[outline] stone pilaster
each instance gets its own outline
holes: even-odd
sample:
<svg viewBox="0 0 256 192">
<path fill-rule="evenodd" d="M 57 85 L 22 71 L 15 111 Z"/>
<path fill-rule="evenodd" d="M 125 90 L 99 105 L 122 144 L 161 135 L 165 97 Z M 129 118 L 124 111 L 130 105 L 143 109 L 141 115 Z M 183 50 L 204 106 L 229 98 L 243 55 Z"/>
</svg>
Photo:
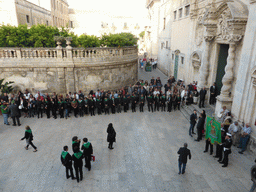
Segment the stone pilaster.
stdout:
<svg viewBox="0 0 256 192">
<path fill-rule="evenodd" d="M 235 65 L 235 55 L 236 45 L 233 41 L 230 45 L 228 52 L 227 64 L 225 68 L 225 74 L 222 80 L 223 85 L 221 90 L 221 94 L 220 97 L 227 98 L 231 97 L 230 96 L 230 91 L 232 86 L 232 82 L 234 78 L 234 74 L 233 69 Z"/>
<path fill-rule="evenodd" d="M 205 52 L 203 60 L 203 64 L 200 68 L 200 78 L 199 87 L 202 88 L 206 86 L 208 82 L 207 82 L 209 74 L 210 57 L 210 50 L 211 42 L 214 38 L 214 36 L 206 36 L 204 37 L 206 45 L 205 50 Z"/>
</svg>

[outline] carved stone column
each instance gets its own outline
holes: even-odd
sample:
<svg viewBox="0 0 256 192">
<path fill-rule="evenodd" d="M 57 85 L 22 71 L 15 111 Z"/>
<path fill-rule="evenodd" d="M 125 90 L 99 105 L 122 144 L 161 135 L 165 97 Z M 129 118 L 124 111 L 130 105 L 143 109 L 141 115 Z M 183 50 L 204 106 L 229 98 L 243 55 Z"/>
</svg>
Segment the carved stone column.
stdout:
<svg viewBox="0 0 256 192">
<path fill-rule="evenodd" d="M 221 93 L 220 97 L 225 98 L 230 98 L 230 91 L 232 87 L 232 82 L 234 78 L 234 74 L 233 69 L 235 65 L 235 56 L 236 44 L 237 43 L 233 42 L 229 44 L 231 45 L 230 46 L 228 52 L 227 64 L 225 68 L 225 75 L 223 77 L 222 81 L 223 87 L 222 85 Z"/>
<path fill-rule="evenodd" d="M 203 59 L 203 64 L 200 69 L 200 78 L 199 87 L 202 88 L 206 86 L 207 85 L 207 81 L 209 74 L 209 67 L 210 63 L 209 62 L 210 54 L 210 50 L 211 42 L 214 38 L 214 36 L 205 36 L 204 38 L 206 43 L 205 52 Z"/>
</svg>

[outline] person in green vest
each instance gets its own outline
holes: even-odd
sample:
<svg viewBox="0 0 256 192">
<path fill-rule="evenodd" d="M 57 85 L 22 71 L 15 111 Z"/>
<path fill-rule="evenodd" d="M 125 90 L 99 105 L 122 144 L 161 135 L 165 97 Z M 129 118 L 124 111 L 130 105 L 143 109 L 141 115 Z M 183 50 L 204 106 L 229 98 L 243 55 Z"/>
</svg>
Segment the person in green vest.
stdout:
<svg viewBox="0 0 256 192">
<path fill-rule="evenodd" d="M 4 118 L 4 124 L 9 125 L 10 125 L 8 121 L 8 107 L 6 101 L 5 103 L 3 99 L 1 99 L 1 105 L 0 106 L 2 114 Z"/>
<path fill-rule="evenodd" d="M 85 167 L 89 168 L 88 169 L 89 172 L 91 169 L 91 156 L 93 153 L 93 148 L 91 143 L 87 141 L 89 140 L 87 138 L 83 138 L 83 143 L 81 149 L 82 151 L 83 149 L 83 153 L 85 160 Z"/>
<path fill-rule="evenodd" d="M 153 113 L 153 108 L 154 98 L 153 100 L 152 95 L 148 95 L 147 99 L 148 109 L 149 113 L 150 112 L 150 108 Z"/>
<path fill-rule="evenodd" d="M 81 139 L 78 139 L 77 135 L 76 137 L 75 135 L 72 139 L 72 148 L 73 152 L 75 152 L 74 148 L 75 150 L 75 147 L 78 147 L 79 150 L 80 146 Z"/>
<path fill-rule="evenodd" d="M 61 154 L 61 161 L 63 166 L 65 166 L 66 170 L 66 177 L 68 180 L 71 176 L 73 181 L 75 179 L 77 179 L 74 176 L 73 172 L 72 163 L 72 158 L 70 154 L 68 152 L 68 146 L 64 146 L 63 149 L 62 153 Z M 70 176 L 69 173 L 69 169 L 70 171 Z"/>
<path fill-rule="evenodd" d="M 145 103 L 145 98 L 143 94 L 142 93 L 139 99 L 140 112 L 143 112 L 143 108 Z"/>
<path fill-rule="evenodd" d="M 72 159 L 74 162 L 74 167 L 75 169 L 77 182 L 79 183 L 79 181 L 82 181 L 83 177 L 83 171 L 82 169 L 83 163 L 82 159 L 84 158 L 83 154 L 79 149 L 79 147 L 75 146 L 74 150 L 74 154 L 72 155 Z"/>
<path fill-rule="evenodd" d="M 21 141 L 25 139 L 26 139 L 27 146 L 25 148 L 27 151 L 30 144 L 34 149 L 33 153 L 34 152 L 37 152 L 37 147 L 32 143 L 33 137 L 32 131 L 29 126 L 26 126 L 25 129 L 25 133 L 24 137 L 19 140 Z"/>
<path fill-rule="evenodd" d="M 162 95 L 160 99 L 161 111 L 165 111 L 166 107 L 166 96 L 164 93 L 163 96 Z"/>
</svg>

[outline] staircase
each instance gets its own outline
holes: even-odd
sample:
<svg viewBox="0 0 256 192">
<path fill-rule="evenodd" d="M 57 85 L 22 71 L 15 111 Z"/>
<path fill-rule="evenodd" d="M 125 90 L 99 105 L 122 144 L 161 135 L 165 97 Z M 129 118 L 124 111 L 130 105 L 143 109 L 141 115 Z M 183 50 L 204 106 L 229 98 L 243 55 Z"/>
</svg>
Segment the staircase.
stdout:
<svg viewBox="0 0 256 192">
<path fill-rule="evenodd" d="M 180 108 L 180 111 L 187 120 L 190 121 L 190 116 L 193 112 L 195 108 L 197 111 L 197 113 L 201 113 L 203 109 L 204 111 L 205 109 L 206 115 L 213 117 L 211 116 L 215 116 L 214 112 L 215 112 L 214 106 L 211 106 L 207 104 L 206 106 L 205 104 L 205 108 L 199 108 L 199 106 L 195 104 L 191 104 L 193 105 L 185 105 Z M 198 115 L 199 117 L 199 114 Z"/>
</svg>

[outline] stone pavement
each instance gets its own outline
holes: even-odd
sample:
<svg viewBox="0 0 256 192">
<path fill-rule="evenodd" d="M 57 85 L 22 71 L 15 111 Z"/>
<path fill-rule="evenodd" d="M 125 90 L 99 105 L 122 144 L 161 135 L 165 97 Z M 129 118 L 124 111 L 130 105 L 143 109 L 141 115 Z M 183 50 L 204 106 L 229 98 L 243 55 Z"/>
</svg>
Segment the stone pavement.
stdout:
<svg viewBox="0 0 256 192">
<path fill-rule="evenodd" d="M 39 191 L 45 192 L 52 191 L 56 192 L 71 191 L 109 191 L 113 192 L 128 191 L 149 191 L 204 192 L 221 191 L 225 192 L 248 191 L 252 183 L 250 179 L 250 168 L 254 163 L 254 157 L 246 151 L 243 155 L 238 154 L 237 149 L 233 147 L 229 166 L 225 169 L 208 153 L 203 153 L 205 142 L 196 142 L 188 134 L 189 123 L 179 111 L 169 113 L 165 112 L 148 112 L 145 107 L 145 113 L 132 113 L 131 110 L 127 113 L 105 115 L 79 118 L 61 119 L 49 119 L 25 118 L 21 119 L 22 127 L 4 126 L 2 115 L 0 119 L 1 126 L 0 137 L 0 191 Z M 80 138 L 87 137 L 94 147 L 95 162 L 92 162 L 92 168 L 90 172 L 84 169 L 84 179 L 81 183 L 65 178 L 65 170 L 60 161 L 60 155 L 64 145 L 68 145 L 71 151 L 71 138 L 76 135 Z M 185 175 L 178 175 L 178 158 L 177 151 L 186 141 L 192 154 L 192 160 L 188 161 Z M 24 134 L 24 125 L 30 125 L 34 135 L 34 143 L 38 148 L 38 152 L 34 153 L 31 146 L 28 151 L 24 149 L 25 141 L 18 141 Z M 117 143 L 114 143 L 114 149 L 109 151 L 108 146 L 106 129 L 109 122 L 112 122 L 117 133 Z"/>
</svg>

